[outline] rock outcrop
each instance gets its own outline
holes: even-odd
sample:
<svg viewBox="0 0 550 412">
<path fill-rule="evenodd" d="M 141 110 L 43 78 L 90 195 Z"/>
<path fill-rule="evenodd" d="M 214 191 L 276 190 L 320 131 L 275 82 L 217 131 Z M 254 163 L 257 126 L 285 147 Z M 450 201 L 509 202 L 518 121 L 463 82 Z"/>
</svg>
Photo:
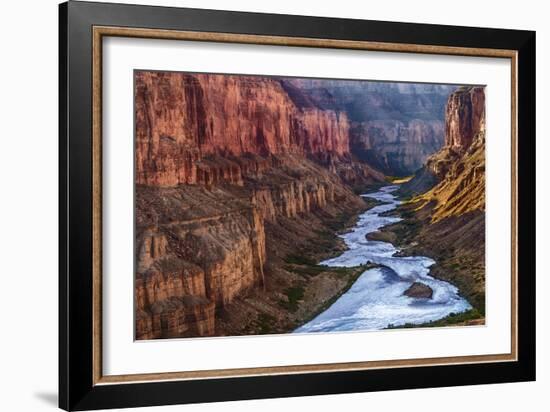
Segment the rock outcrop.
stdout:
<svg viewBox="0 0 550 412">
<path fill-rule="evenodd" d="M 351 139 L 353 151 L 356 155 L 378 169 L 396 176 L 408 175 L 422 167 L 428 157 L 441 148 L 444 132 L 443 122 L 439 120 L 428 120 L 414 119 L 407 122 L 396 120 L 378 120 L 356 123 L 352 123 L 351 134 Z"/>
<path fill-rule="evenodd" d="M 214 334 L 216 308 L 222 307 L 243 291 L 263 283 L 263 268 L 265 260 L 265 236 L 263 222 L 257 210 L 245 202 L 236 200 L 228 193 L 220 190 L 212 194 L 202 187 L 182 186 L 176 188 L 143 188 L 136 192 L 137 238 L 136 306 L 137 312 L 136 334 L 138 339 L 145 339 L 191 335 L 206 336 Z"/>
<path fill-rule="evenodd" d="M 403 294 L 407 296 L 412 298 L 423 299 L 431 299 L 433 295 L 433 290 L 427 285 L 423 283 L 419 282 L 414 282 Z"/>
<path fill-rule="evenodd" d="M 445 117 L 445 147 L 455 149 L 459 151 L 467 150 L 472 144 L 474 138 L 485 131 L 485 100 L 484 87 L 465 87 L 450 95 L 446 108 Z"/>
<path fill-rule="evenodd" d="M 215 333 L 216 315 L 238 296 L 253 288 L 262 287 L 265 281 L 264 266 L 267 261 L 265 224 L 276 225 L 279 220 L 301 219 L 312 213 L 322 213 L 325 207 L 343 204 L 347 208 L 361 208 L 362 201 L 343 185 L 338 176 L 314 162 L 297 155 L 278 157 L 279 166 L 268 170 L 259 177 L 246 179 L 243 185 L 220 185 L 209 187 L 197 185 L 180 185 L 176 187 L 139 186 L 136 192 L 137 240 L 136 306 L 137 310 L 136 329 L 138 339 L 147 339 L 180 336 L 209 336 Z"/>
</svg>

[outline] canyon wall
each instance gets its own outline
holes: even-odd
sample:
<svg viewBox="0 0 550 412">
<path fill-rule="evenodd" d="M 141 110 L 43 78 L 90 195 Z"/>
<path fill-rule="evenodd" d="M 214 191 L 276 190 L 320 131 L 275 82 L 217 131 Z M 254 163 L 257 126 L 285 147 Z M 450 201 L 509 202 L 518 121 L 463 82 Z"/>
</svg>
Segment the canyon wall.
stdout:
<svg viewBox="0 0 550 412">
<path fill-rule="evenodd" d="M 191 335 L 206 336 L 214 334 L 216 309 L 225 306 L 240 292 L 263 283 L 263 263 L 265 259 L 265 236 L 263 223 L 257 210 L 242 200 L 235 200 L 231 194 L 220 190 L 213 194 L 201 187 L 181 186 L 177 188 L 143 188 L 136 192 L 137 239 L 136 252 L 136 308 L 137 312 L 136 329 L 137 339 L 144 339 Z"/>
<path fill-rule="evenodd" d="M 243 174 L 253 173 L 265 166 L 266 158 L 273 155 L 296 154 L 315 156 L 330 153 L 342 157 L 349 156 L 349 121 L 344 113 L 312 107 L 300 109 L 293 102 L 277 80 L 266 77 L 139 71 L 135 75 L 136 129 L 136 183 L 141 184 L 167 186 L 182 184 L 212 184 L 222 180 L 242 185 Z"/>
<path fill-rule="evenodd" d="M 450 95 L 446 108 L 445 117 L 446 121 L 445 128 L 445 147 L 450 147 L 462 151 L 468 149 L 477 135 L 485 132 L 485 100 L 484 87 L 467 87 L 460 89 L 456 92 Z"/>
<path fill-rule="evenodd" d="M 282 165 L 269 169 L 257 177 L 247 179 L 242 186 L 229 184 L 212 186 L 184 185 L 168 187 L 138 186 L 136 192 L 136 226 L 137 234 L 136 257 L 136 339 L 144 339 L 192 336 L 210 336 L 216 333 L 216 316 L 238 296 L 253 288 L 262 288 L 265 281 L 264 267 L 267 259 L 265 224 L 277 225 L 279 219 L 302 220 L 315 213 L 325 214 L 324 209 L 329 205 L 333 208 L 340 204 L 347 208 L 354 207 L 360 210 L 361 202 L 341 181 L 339 177 L 315 162 L 296 155 L 287 155 L 279 159 Z"/>
<path fill-rule="evenodd" d="M 378 169 L 395 176 L 408 175 L 422 167 L 426 159 L 440 148 L 444 135 L 444 123 L 439 120 L 426 120 L 414 119 L 407 122 L 398 120 L 376 120 L 364 122 L 353 122 L 351 129 L 352 150 L 356 155 Z"/>
<path fill-rule="evenodd" d="M 389 175 L 399 176 L 410 175 L 422 166 L 427 158 L 442 147 L 445 138 L 444 123 L 444 110 L 449 94 L 457 87 L 445 85 L 331 80 L 315 79 L 285 79 L 284 84 L 286 89 L 296 90 L 298 104 L 345 112 L 350 120 L 350 146 L 353 154 L 373 167 Z"/>
<path fill-rule="evenodd" d="M 463 88 L 450 96 L 445 115 L 446 98 L 455 88 L 451 86 L 277 78 L 253 76 L 219 75 L 145 71 L 135 71 L 136 275 L 135 279 L 136 339 L 147 339 L 216 335 L 225 309 L 240 298 L 265 289 L 270 280 L 269 263 L 275 261 L 267 248 L 275 233 L 284 240 L 304 231 L 304 220 L 311 232 L 326 234 L 330 227 L 322 224 L 327 218 L 338 221 L 364 209 L 366 203 L 352 192 L 384 181 L 385 177 L 378 169 L 392 175 L 411 174 L 429 157 L 424 173 L 439 183 L 427 195 L 437 206 L 433 211 L 434 224 L 452 214 L 468 213 L 481 207 L 483 185 L 479 180 L 483 173 L 484 121 L 483 89 Z M 472 194 L 468 200 L 459 196 Z"/>
</svg>

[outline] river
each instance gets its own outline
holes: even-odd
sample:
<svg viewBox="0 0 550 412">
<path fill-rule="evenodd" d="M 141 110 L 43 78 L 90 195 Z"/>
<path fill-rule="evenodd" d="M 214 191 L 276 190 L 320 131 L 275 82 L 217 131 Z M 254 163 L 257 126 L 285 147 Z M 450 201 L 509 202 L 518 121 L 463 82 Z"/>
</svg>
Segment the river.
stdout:
<svg viewBox="0 0 550 412">
<path fill-rule="evenodd" d="M 360 215 L 357 224 L 350 232 L 340 235 L 349 248 L 339 256 L 323 261 L 319 264 L 335 267 L 352 267 L 371 262 L 384 266 L 367 270 L 362 273 L 350 289 L 346 292 L 327 309 L 307 323 L 295 330 L 295 333 L 345 331 L 377 330 L 386 328 L 391 325 L 419 324 L 440 319 L 452 313 L 459 313 L 471 309 L 471 305 L 459 295 L 458 289 L 450 283 L 429 276 L 429 269 L 435 262 L 432 258 L 421 256 L 399 257 L 393 255 L 400 250 L 388 242 L 366 240 L 366 235 L 392 223 L 398 222 L 402 218 L 380 215 L 396 208 L 400 202 L 393 193 L 399 186 L 393 185 L 383 187 L 376 192 L 362 195 L 383 202 Z M 433 290 L 433 298 L 412 298 L 402 294 L 416 281 L 426 284 Z"/>
</svg>

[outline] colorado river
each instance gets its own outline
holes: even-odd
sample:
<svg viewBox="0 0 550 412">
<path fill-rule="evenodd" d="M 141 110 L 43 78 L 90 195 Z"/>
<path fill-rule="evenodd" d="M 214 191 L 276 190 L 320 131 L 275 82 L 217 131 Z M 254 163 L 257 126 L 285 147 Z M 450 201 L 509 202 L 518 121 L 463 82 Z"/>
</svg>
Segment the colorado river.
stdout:
<svg viewBox="0 0 550 412">
<path fill-rule="evenodd" d="M 400 218 L 380 215 L 396 208 L 400 201 L 392 194 L 399 186 L 394 185 L 384 187 L 375 193 L 362 195 L 383 202 L 360 215 L 357 224 L 351 231 L 340 236 L 349 248 L 339 256 L 324 261 L 319 264 L 335 267 L 353 267 L 370 262 L 382 265 L 382 267 L 366 270 L 345 294 L 327 309 L 312 320 L 295 330 L 296 333 L 343 331 L 374 330 L 383 329 L 390 325 L 419 324 L 440 319 L 452 313 L 459 313 L 470 309 L 471 305 L 459 295 L 458 289 L 454 285 L 429 276 L 429 268 L 436 262 L 430 258 L 422 256 L 401 257 L 393 256 L 399 249 L 387 242 L 366 240 L 366 235 L 376 231 L 387 225 L 400 221 Z M 412 298 L 402 294 L 416 281 L 429 286 L 433 291 L 432 298 Z"/>
</svg>

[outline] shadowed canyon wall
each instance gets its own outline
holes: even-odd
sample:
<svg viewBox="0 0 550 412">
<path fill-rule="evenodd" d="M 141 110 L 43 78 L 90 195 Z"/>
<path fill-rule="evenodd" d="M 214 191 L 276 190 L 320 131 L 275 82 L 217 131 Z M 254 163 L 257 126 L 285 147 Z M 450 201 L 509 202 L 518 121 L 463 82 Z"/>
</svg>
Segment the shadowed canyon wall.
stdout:
<svg viewBox="0 0 550 412">
<path fill-rule="evenodd" d="M 365 202 L 352 191 L 360 191 L 372 184 L 384 182 L 384 174 L 397 175 L 409 174 L 423 164 L 428 156 L 442 147 L 446 133 L 453 151 L 457 152 L 460 145 L 474 142 L 479 131 L 475 124 L 482 114 L 473 106 L 468 127 L 462 108 L 466 101 L 459 98 L 447 109 L 458 119 L 444 124 L 444 103 L 453 89 L 449 86 L 278 78 L 254 76 L 196 74 L 173 72 L 135 71 L 135 85 L 136 275 L 135 290 L 136 312 L 136 339 L 215 335 L 221 333 L 219 320 L 226 308 L 241 297 L 266 288 L 275 256 L 268 248 L 274 234 L 289 236 L 304 230 L 304 221 L 308 222 L 310 232 L 325 235 L 329 227 L 322 223 L 328 219 L 335 222 L 364 210 Z"/>
<path fill-rule="evenodd" d="M 422 167 L 427 157 L 441 148 L 445 140 L 444 122 L 445 116 L 444 111 L 448 96 L 457 87 L 445 85 L 352 81 L 313 79 L 286 79 L 283 84 L 289 89 L 296 89 L 309 98 L 303 103 L 317 107 L 345 112 L 350 120 L 350 146 L 353 154 L 388 175 L 402 176 L 411 174 Z"/>
</svg>

